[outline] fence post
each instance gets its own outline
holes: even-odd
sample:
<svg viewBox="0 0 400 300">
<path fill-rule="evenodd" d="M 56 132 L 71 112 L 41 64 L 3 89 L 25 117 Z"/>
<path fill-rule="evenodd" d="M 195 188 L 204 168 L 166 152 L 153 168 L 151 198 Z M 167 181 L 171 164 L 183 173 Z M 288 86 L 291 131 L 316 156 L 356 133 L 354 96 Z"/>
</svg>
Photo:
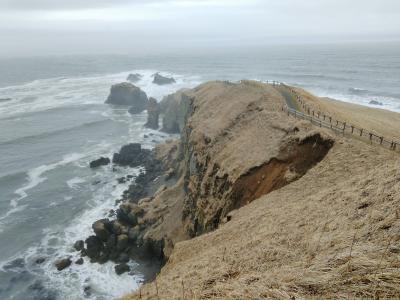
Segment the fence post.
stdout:
<svg viewBox="0 0 400 300">
<path fill-rule="evenodd" d="M 344 122 L 343 125 L 343 130 L 347 129 L 346 128 L 346 122 Z"/>
<path fill-rule="evenodd" d="M 360 129 L 360 136 L 364 135 L 363 134 L 363 129 Z"/>
<path fill-rule="evenodd" d="M 355 126 L 351 125 L 351 132 L 353 135 L 354 131 L 354 127 Z"/>
<path fill-rule="evenodd" d="M 330 121 L 331 124 L 332 121 L 332 117 L 329 117 Z"/>
<path fill-rule="evenodd" d="M 381 136 L 380 141 L 381 146 L 383 143 L 383 139 L 385 138 L 382 137 Z"/>
<path fill-rule="evenodd" d="M 369 136 L 371 144 L 372 144 L 372 133 L 369 133 Z"/>
</svg>

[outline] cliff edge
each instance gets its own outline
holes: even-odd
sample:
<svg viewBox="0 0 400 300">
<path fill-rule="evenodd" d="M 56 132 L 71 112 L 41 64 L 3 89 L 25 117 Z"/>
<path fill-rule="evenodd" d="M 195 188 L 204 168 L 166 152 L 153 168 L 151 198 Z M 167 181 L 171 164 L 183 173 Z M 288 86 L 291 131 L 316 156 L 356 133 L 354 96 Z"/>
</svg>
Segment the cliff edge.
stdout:
<svg viewBox="0 0 400 300">
<path fill-rule="evenodd" d="M 273 86 L 251 81 L 243 81 L 239 83 L 211 82 L 179 94 L 186 110 L 186 116 L 179 140 L 157 147 L 158 158 L 163 162 L 169 178 L 175 178 L 173 185 L 162 187 L 153 197 L 139 201 L 141 214 L 138 218 L 142 242 L 166 262 L 156 280 L 143 286 L 141 290 L 125 299 L 311 299 L 398 297 L 400 277 L 399 269 L 400 213 L 400 158 L 394 152 L 353 139 L 336 135 L 327 129 L 318 128 L 306 121 L 298 121 L 280 111 L 286 100 Z"/>
</svg>

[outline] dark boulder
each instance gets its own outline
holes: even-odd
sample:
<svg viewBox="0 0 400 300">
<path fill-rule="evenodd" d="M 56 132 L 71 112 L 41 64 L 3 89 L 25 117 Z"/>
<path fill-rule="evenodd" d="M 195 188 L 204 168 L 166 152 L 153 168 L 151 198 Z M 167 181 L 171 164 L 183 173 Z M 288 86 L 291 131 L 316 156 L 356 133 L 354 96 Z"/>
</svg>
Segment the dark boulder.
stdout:
<svg viewBox="0 0 400 300">
<path fill-rule="evenodd" d="M 119 264 L 115 266 L 115 271 L 117 275 L 121 275 L 122 274 L 130 271 L 130 267 L 125 263 L 121 263 L 123 264 Z"/>
<path fill-rule="evenodd" d="M 112 225 L 111 225 L 109 220 L 107 219 L 101 219 L 103 220 L 99 220 L 94 223 L 93 222 L 92 228 L 94 231 L 97 237 L 98 237 L 104 242 L 106 242 L 111 234 L 110 229 Z"/>
<path fill-rule="evenodd" d="M 75 242 L 74 245 L 74 249 L 77 251 L 82 251 L 84 248 L 84 242 L 83 240 L 79 240 Z"/>
<path fill-rule="evenodd" d="M 142 149 L 140 144 L 136 143 L 131 143 L 133 144 L 129 144 L 122 147 L 119 153 L 115 153 L 113 156 L 113 163 L 118 165 L 136 167 L 144 164 L 149 158 L 151 152 L 150 150 Z"/>
<path fill-rule="evenodd" d="M 148 102 L 147 109 L 148 115 L 147 120 L 147 124 L 146 122 L 145 127 L 153 129 L 155 129 L 155 130 L 159 128 L 159 118 L 160 110 L 159 105 L 156 99 L 152 98 L 150 98 Z"/>
<path fill-rule="evenodd" d="M 75 260 L 75 264 L 80 265 L 82 265 L 84 262 L 83 258 L 79 258 L 76 262 Z"/>
<path fill-rule="evenodd" d="M 133 241 L 136 241 L 138 238 L 140 234 L 140 230 L 139 226 L 135 226 L 135 227 L 129 229 L 128 234 L 129 239 Z"/>
<path fill-rule="evenodd" d="M 106 244 L 105 243 L 107 249 L 111 251 L 115 249 L 117 244 L 117 236 L 114 234 L 110 236 L 107 241 Z"/>
<path fill-rule="evenodd" d="M 120 105 L 124 105 L 128 106 L 135 107 L 136 111 L 141 112 L 145 110 L 147 106 L 148 99 L 146 93 L 139 88 L 135 86 L 130 83 L 121 83 L 112 86 L 110 94 L 106 102 L 107 104 Z"/>
<path fill-rule="evenodd" d="M 117 221 L 113 221 L 112 225 L 112 229 L 113 233 L 116 233 L 114 234 L 118 235 L 122 233 L 122 225 Z"/>
<path fill-rule="evenodd" d="M 40 264 L 44 263 L 46 259 L 43 257 L 39 257 L 41 258 L 37 258 L 35 261 L 35 264 Z"/>
<path fill-rule="evenodd" d="M 100 238 L 99 238 L 96 236 L 89 236 L 85 241 L 86 245 L 86 249 L 85 253 L 86 253 L 88 257 L 95 260 L 98 259 L 104 249 L 104 247 L 103 243 Z"/>
<path fill-rule="evenodd" d="M 171 84 L 176 82 L 175 79 L 171 77 L 167 77 L 163 76 L 158 73 L 154 74 L 153 73 L 154 80 L 153 78 L 153 83 L 159 85 L 164 85 Z"/>
<path fill-rule="evenodd" d="M 119 263 L 128 263 L 130 259 L 129 255 L 125 253 L 121 253 L 118 258 L 117 261 Z"/>
<path fill-rule="evenodd" d="M 65 269 L 70 266 L 72 262 L 70 258 L 67 258 L 59 260 L 55 263 L 55 265 L 58 271 L 61 271 Z"/>
<path fill-rule="evenodd" d="M 103 253 L 102 251 L 96 261 L 100 264 L 104 264 L 108 262 L 109 260 L 109 252 L 107 251 L 103 251 Z"/>
<path fill-rule="evenodd" d="M 84 296 L 87 297 L 87 298 L 92 296 L 92 288 L 89 286 L 85 286 L 83 292 L 84 290 Z"/>
<path fill-rule="evenodd" d="M 133 226 L 137 225 L 138 221 L 138 217 L 134 210 L 133 209 L 133 205 L 135 204 L 122 204 L 117 211 L 117 219 L 123 223 L 129 224 L 129 225 Z"/>
<path fill-rule="evenodd" d="M 127 235 L 123 234 L 122 234 L 117 237 L 117 250 L 121 251 L 125 250 L 128 246 L 129 240 Z"/>
<path fill-rule="evenodd" d="M 141 80 L 142 76 L 141 74 L 136 73 L 134 74 L 129 74 L 127 78 L 127 81 L 135 83 Z"/>
<path fill-rule="evenodd" d="M 109 158 L 104 157 L 100 157 L 100 158 L 91 162 L 90 163 L 90 168 L 97 168 L 101 166 L 104 166 L 110 164 L 110 162 L 111 162 Z"/>
</svg>

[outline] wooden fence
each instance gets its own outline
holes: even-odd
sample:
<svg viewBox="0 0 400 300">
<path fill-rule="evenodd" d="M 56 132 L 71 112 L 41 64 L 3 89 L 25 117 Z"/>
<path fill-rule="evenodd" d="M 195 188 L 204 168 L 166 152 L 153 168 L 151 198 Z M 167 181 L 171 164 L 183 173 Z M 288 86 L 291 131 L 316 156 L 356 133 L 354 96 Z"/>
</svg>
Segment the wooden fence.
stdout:
<svg viewBox="0 0 400 300">
<path fill-rule="evenodd" d="M 296 99 L 305 113 L 286 106 L 281 109 L 287 112 L 288 114 L 300 119 L 308 120 L 313 124 L 320 127 L 328 128 L 343 135 L 343 136 L 347 134 L 368 141 L 372 144 L 374 143 L 394 151 L 400 152 L 400 142 L 394 140 L 390 140 L 381 135 L 374 133 L 362 128 L 359 128 L 351 124 L 337 120 L 322 112 L 313 110 L 310 106 L 308 106 L 299 94 L 291 87 L 279 82 L 274 82 L 271 84 L 282 86 L 290 91 L 295 99 Z"/>
</svg>

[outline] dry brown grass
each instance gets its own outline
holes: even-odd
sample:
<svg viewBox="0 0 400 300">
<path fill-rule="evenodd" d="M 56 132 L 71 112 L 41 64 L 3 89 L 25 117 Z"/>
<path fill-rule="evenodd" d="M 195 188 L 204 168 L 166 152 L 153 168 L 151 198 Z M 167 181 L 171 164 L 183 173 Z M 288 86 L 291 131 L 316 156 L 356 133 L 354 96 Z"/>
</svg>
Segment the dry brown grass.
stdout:
<svg viewBox="0 0 400 300">
<path fill-rule="evenodd" d="M 335 145 L 324 159 L 299 180 L 258 199 L 232 213 L 232 220 L 211 233 L 177 244 L 168 262 L 157 278 L 158 296 L 155 283 L 145 284 L 139 292 L 123 299 L 336 299 L 400 299 L 400 156 L 385 149 L 348 138 L 336 137 Z"/>
</svg>

